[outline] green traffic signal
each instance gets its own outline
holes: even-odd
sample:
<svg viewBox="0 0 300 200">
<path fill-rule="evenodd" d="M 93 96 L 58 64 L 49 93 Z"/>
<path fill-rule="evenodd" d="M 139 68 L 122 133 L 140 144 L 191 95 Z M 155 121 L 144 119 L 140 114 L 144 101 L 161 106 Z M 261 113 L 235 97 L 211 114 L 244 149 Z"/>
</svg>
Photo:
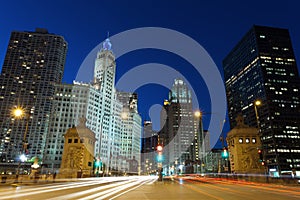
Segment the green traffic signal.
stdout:
<svg viewBox="0 0 300 200">
<path fill-rule="evenodd" d="M 221 154 L 221 157 L 224 158 L 228 158 L 229 156 L 227 149 L 224 149 Z"/>
</svg>

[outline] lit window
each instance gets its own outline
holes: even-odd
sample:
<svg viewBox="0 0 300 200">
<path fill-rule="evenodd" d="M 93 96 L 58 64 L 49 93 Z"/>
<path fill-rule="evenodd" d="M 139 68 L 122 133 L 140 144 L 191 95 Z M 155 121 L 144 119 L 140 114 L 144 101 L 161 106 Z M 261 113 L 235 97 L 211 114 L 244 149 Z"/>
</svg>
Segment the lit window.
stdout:
<svg viewBox="0 0 300 200">
<path fill-rule="evenodd" d="M 252 143 L 256 143 L 256 138 L 252 138 Z"/>
<path fill-rule="evenodd" d="M 239 138 L 239 143 L 243 143 L 243 139 L 241 138 Z"/>
<path fill-rule="evenodd" d="M 248 138 L 246 138 L 245 141 L 246 143 L 250 143 L 250 139 Z"/>
<path fill-rule="evenodd" d="M 265 36 L 264 35 L 260 35 L 260 38 L 265 38 Z"/>
</svg>

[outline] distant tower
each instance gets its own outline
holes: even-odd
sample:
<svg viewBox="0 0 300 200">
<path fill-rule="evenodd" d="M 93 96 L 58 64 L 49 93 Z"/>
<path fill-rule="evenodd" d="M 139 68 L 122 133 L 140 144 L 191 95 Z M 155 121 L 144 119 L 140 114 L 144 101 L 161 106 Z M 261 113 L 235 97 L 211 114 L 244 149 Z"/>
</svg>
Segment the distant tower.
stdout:
<svg viewBox="0 0 300 200">
<path fill-rule="evenodd" d="M 290 36 L 287 29 L 258 26 L 254 25 L 246 34 L 223 61 L 224 75 L 226 88 L 230 126 L 232 129 L 236 124 L 235 119 L 240 112 L 245 118 L 245 123 L 250 126 L 256 126 L 260 129 L 262 144 L 264 151 L 264 156 L 269 172 L 274 174 L 289 173 L 293 171 L 300 173 L 300 108 L 300 80 Z M 262 105 L 255 107 L 254 102 L 261 99 Z"/>
<path fill-rule="evenodd" d="M 62 36 L 49 33 L 46 29 L 36 29 L 35 32 L 24 31 L 22 32 L 16 31 L 12 32 L 9 42 L 4 62 L 0 79 L 0 154 L 1 162 L 18 162 L 20 154 L 22 153 L 22 146 L 23 142 L 29 143 L 27 155 L 28 158 L 35 156 L 42 158 L 45 147 L 46 134 L 47 134 L 52 103 L 52 98 L 54 94 L 55 88 L 54 84 L 61 83 L 63 75 L 67 49 L 67 44 Z M 12 121 L 11 111 L 14 106 L 21 106 L 25 111 L 26 117 Z M 23 141 L 27 122 L 28 124 L 28 129 L 26 137 L 26 141 Z"/>
<path fill-rule="evenodd" d="M 145 174 L 151 174 L 156 173 L 157 166 L 157 162 L 155 158 L 156 152 L 156 147 L 158 144 L 158 136 L 157 132 L 153 130 L 152 123 L 151 121 L 144 121 L 143 132 L 142 142 L 141 159 L 141 165 L 142 173 Z"/>
<path fill-rule="evenodd" d="M 115 57 L 112 51 L 112 45 L 108 37 L 103 43 L 102 48 L 97 54 L 97 57 L 95 61 L 94 74 L 94 84 L 96 88 L 97 89 L 101 89 L 101 92 L 106 93 L 110 93 L 114 90 L 115 80 L 115 70 L 116 68 Z"/>
<path fill-rule="evenodd" d="M 159 133 L 160 140 L 163 142 L 164 148 L 165 164 L 170 167 L 177 163 L 176 165 L 182 165 L 186 161 L 192 159 L 194 153 L 191 150 L 191 144 L 194 138 L 194 118 L 192 108 L 192 100 L 191 93 L 184 81 L 180 79 L 175 79 L 173 86 L 169 94 L 169 100 L 164 102 L 164 108 L 167 113 L 161 115 L 161 121 L 165 121 L 164 125 Z"/>
<path fill-rule="evenodd" d="M 138 170 L 140 169 L 141 159 L 141 146 L 142 130 L 142 126 L 141 117 L 138 111 L 137 105 L 138 101 L 138 97 L 136 93 L 122 92 L 117 92 L 117 96 L 118 100 L 122 103 L 123 107 L 122 114 L 121 113 L 122 119 L 123 129 L 121 136 L 122 139 L 120 151 L 120 158 L 127 158 L 118 160 L 122 160 L 122 168 L 129 168 L 126 166 L 130 163 L 124 163 L 126 160 L 135 158 L 138 162 Z"/>
</svg>

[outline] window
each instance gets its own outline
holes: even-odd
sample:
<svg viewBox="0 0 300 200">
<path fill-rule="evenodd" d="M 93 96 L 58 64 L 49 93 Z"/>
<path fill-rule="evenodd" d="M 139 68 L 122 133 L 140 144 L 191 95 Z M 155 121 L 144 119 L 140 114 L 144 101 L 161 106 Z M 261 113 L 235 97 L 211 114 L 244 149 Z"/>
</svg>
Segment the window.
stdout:
<svg viewBox="0 0 300 200">
<path fill-rule="evenodd" d="M 243 139 L 241 138 L 239 138 L 239 143 L 243 143 Z"/>
<path fill-rule="evenodd" d="M 253 144 L 256 143 L 256 138 L 252 138 L 252 142 Z"/>
<path fill-rule="evenodd" d="M 68 143 L 72 143 L 72 139 L 68 139 Z"/>
<path fill-rule="evenodd" d="M 78 143 L 78 139 L 74 139 L 74 143 Z"/>
<path fill-rule="evenodd" d="M 250 143 L 250 139 L 248 138 L 246 138 L 245 141 L 246 143 Z"/>
</svg>

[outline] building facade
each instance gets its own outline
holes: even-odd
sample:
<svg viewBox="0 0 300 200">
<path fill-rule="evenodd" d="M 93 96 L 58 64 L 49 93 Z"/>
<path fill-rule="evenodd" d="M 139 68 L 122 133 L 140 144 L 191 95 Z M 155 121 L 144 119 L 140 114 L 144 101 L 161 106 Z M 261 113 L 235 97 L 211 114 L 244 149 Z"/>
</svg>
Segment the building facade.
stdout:
<svg viewBox="0 0 300 200">
<path fill-rule="evenodd" d="M 120 149 L 119 158 L 122 161 L 121 166 L 122 171 L 125 171 L 133 174 L 137 174 L 140 172 L 141 162 L 141 148 L 142 126 L 141 117 L 138 111 L 138 97 L 136 93 L 124 92 L 117 92 L 117 99 L 122 103 L 123 107 L 122 114 L 121 113 L 122 119 L 122 125 L 123 125 L 122 129 L 121 140 L 122 140 Z M 136 163 L 137 161 L 137 167 L 130 167 L 132 163 Z"/>
<path fill-rule="evenodd" d="M 144 121 L 143 132 L 142 142 L 141 159 L 141 170 L 142 174 L 155 174 L 157 169 L 156 148 L 158 144 L 158 134 L 157 132 L 153 130 L 152 123 L 151 121 Z"/>
<path fill-rule="evenodd" d="M 46 137 L 48 130 L 50 120 L 52 101 L 55 89 L 55 84 L 61 83 L 63 75 L 67 49 L 67 44 L 62 36 L 49 33 L 44 29 L 36 29 L 35 33 L 27 31 L 22 32 L 16 31 L 12 32 L 9 42 L 0 78 L 0 83 L 1 87 L 0 92 L 0 154 L 1 162 L 20 162 L 19 156 L 24 153 L 28 159 L 34 156 L 43 157 L 45 147 Z M 24 111 L 24 116 L 18 119 L 13 119 L 11 112 L 14 107 L 21 107 Z M 25 143 L 27 145 L 26 152 L 24 152 L 25 147 Z"/>
<path fill-rule="evenodd" d="M 115 88 L 115 71 L 116 69 L 115 58 L 111 48 L 112 46 L 108 38 L 106 39 L 96 57 L 94 69 L 94 78 L 92 83 L 82 83 L 74 81 L 73 84 L 57 84 L 55 90 L 54 101 L 52 109 L 51 123 L 47 138 L 47 145 L 46 156 L 44 160 L 44 164 L 48 171 L 53 171 L 58 170 L 62 159 L 62 153 L 64 141 L 63 135 L 68 128 L 78 124 L 81 117 L 87 118 L 86 126 L 94 132 L 96 140 L 94 152 L 95 160 L 99 160 L 103 165 L 105 174 L 119 173 L 121 171 L 125 172 L 128 168 L 129 164 L 129 159 L 138 159 L 140 156 L 141 118 L 137 111 L 137 94 L 123 92 L 123 98 L 118 99 L 118 93 Z M 126 110 L 126 116 L 124 119 L 122 115 Z"/>
<path fill-rule="evenodd" d="M 262 165 L 262 162 L 259 157 L 258 150 L 260 150 L 261 146 L 260 138 L 259 133 L 257 128 L 251 127 L 244 124 L 244 119 L 241 115 L 236 118 L 237 123 L 236 127 L 229 131 L 226 138 L 228 146 L 229 155 L 230 167 L 232 173 L 241 174 L 265 174 L 265 166 Z"/>
<path fill-rule="evenodd" d="M 295 171 L 299 174 L 300 170 L 300 100 L 299 75 L 296 63 L 290 36 L 287 29 L 258 26 L 253 26 L 250 30 L 234 48 L 223 61 L 224 73 L 227 97 L 230 126 L 232 129 L 236 124 L 235 119 L 240 112 L 245 118 L 245 123 L 250 126 L 259 126 L 260 131 L 264 157 L 266 163 L 269 171 L 277 172 L 279 174 Z M 255 108 L 254 102 L 259 99 L 263 103 Z"/>
<path fill-rule="evenodd" d="M 47 133 L 45 149 L 43 161 L 44 171 L 53 173 L 57 171 L 60 167 L 62 160 L 62 156 L 64 148 L 64 135 L 68 129 L 78 124 L 81 117 L 86 117 L 87 115 L 88 105 L 91 87 L 87 84 L 78 83 L 74 82 L 74 84 L 55 84 L 55 92 L 53 98 L 48 133 Z M 95 128 L 93 127 L 94 131 L 96 132 Z"/>
<path fill-rule="evenodd" d="M 195 136 L 194 115 L 192 109 L 192 100 L 191 93 L 184 81 L 180 79 L 175 79 L 174 83 L 169 94 L 169 100 L 164 102 L 164 110 L 161 115 L 161 121 L 162 128 L 159 134 L 160 140 L 164 146 L 163 156 L 164 154 L 164 162 L 163 160 L 164 169 L 167 173 L 177 173 L 179 170 L 182 171 L 182 166 L 184 166 L 187 161 L 190 161 L 195 153 L 192 152 L 191 144 L 194 140 Z M 174 168 L 174 172 L 170 170 Z"/>
<path fill-rule="evenodd" d="M 62 156 L 62 161 L 59 172 L 59 176 L 62 178 L 74 178 L 89 177 L 93 175 L 94 154 L 95 140 L 96 140 L 95 135 L 91 130 L 86 127 L 86 118 L 81 118 L 78 126 L 70 128 L 67 131 L 64 135 L 64 148 Z"/>
</svg>

